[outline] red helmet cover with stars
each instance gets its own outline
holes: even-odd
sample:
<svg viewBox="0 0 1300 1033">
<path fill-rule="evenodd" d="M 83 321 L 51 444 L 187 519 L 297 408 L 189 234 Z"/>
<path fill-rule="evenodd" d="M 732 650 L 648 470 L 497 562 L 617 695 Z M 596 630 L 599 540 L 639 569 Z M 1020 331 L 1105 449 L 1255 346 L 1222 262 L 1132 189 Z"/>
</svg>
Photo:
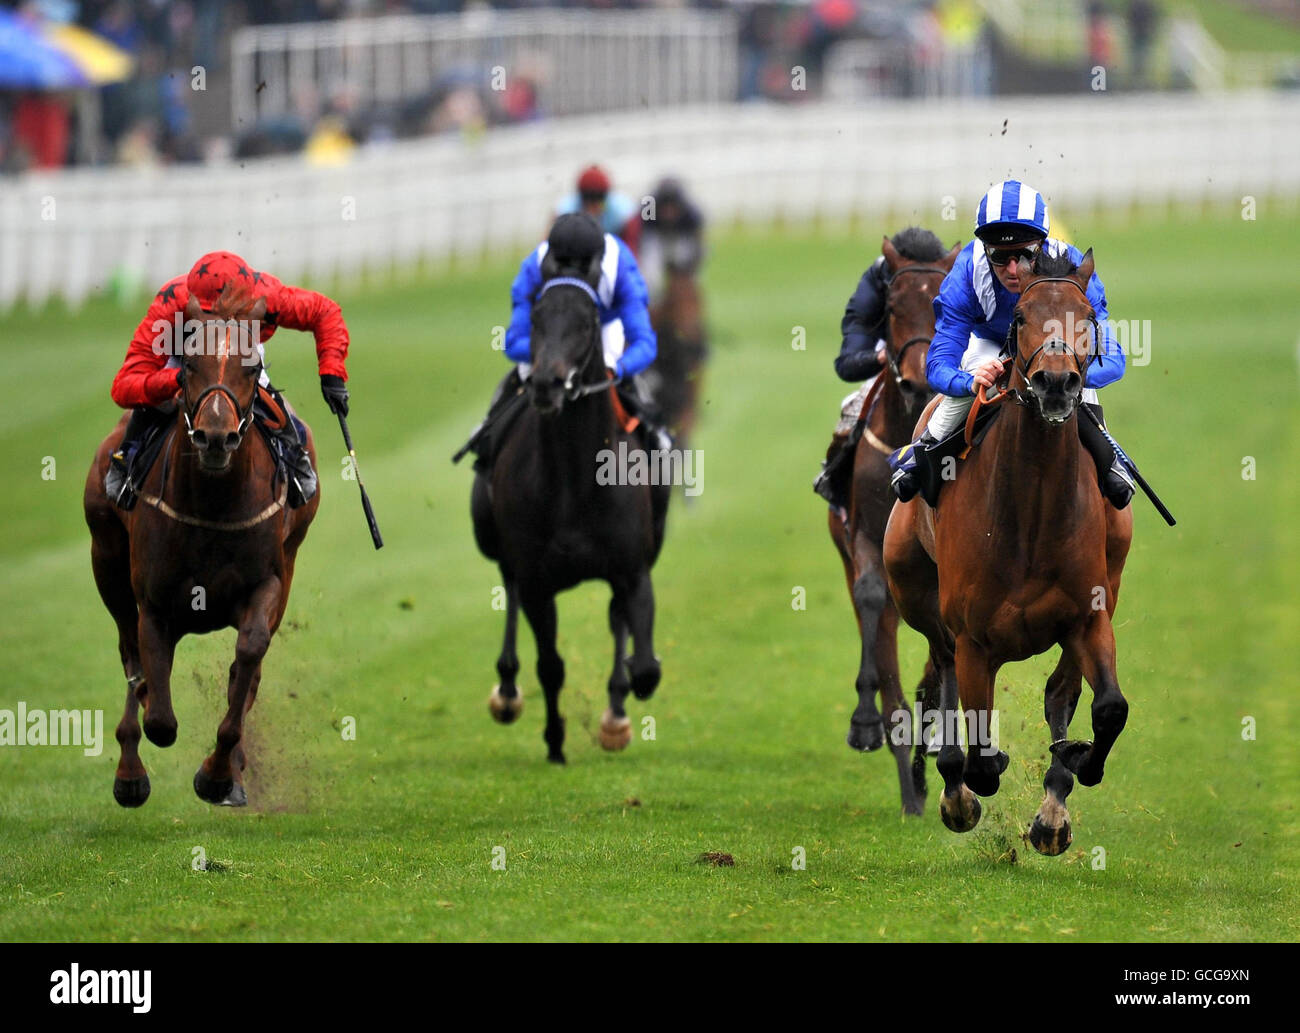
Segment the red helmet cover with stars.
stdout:
<svg viewBox="0 0 1300 1033">
<path fill-rule="evenodd" d="M 254 291 L 258 277 L 254 270 L 239 256 L 229 251 L 216 251 L 204 255 L 197 261 L 188 274 L 186 285 L 190 295 L 197 299 L 202 310 L 211 310 L 222 291 L 231 280 L 245 288 L 251 295 Z"/>
</svg>

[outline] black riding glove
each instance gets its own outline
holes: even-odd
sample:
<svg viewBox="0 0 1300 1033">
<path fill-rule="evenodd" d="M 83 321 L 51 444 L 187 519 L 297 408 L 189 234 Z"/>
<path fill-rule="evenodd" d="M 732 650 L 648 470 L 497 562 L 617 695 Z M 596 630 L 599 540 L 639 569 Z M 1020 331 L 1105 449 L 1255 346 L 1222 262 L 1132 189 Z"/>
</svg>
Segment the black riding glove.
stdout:
<svg viewBox="0 0 1300 1033">
<path fill-rule="evenodd" d="M 346 417 L 349 410 L 349 393 L 343 379 L 334 375 L 320 375 L 322 395 L 332 413 Z"/>
</svg>

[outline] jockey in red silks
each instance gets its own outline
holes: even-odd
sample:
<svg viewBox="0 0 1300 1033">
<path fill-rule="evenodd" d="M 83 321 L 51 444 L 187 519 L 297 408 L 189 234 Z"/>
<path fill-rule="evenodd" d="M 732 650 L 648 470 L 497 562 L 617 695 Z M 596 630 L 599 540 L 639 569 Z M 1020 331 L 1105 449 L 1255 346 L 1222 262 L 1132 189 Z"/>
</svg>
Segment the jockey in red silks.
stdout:
<svg viewBox="0 0 1300 1033">
<path fill-rule="evenodd" d="M 256 271 L 239 256 L 224 250 L 202 256 L 188 273 L 170 280 L 158 292 L 132 337 L 124 362 L 113 382 L 110 395 L 120 407 L 134 409 L 119 450 L 114 454 L 106 481 L 109 498 L 124 509 L 133 506 L 135 487 L 127 475 L 131 457 L 144 440 L 173 419 L 180 386 L 181 349 L 160 347 L 162 334 L 173 341 L 184 323 L 186 305 L 193 296 L 205 314 L 210 314 L 223 288 L 232 283 L 245 289 L 252 298 L 265 299 L 267 309 L 254 334 L 258 360 L 264 362 L 263 344 L 278 328 L 311 331 L 315 339 L 322 393 L 331 412 L 348 415 L 346 358 L 350 339 L 339 305 L 321 293 L 286 285 L 268 273 Z M 315 495 L 318 482 L 305 449 L 305 434 L 287 403 L 271 385 L 264 367 L 258 382 L 279 401 L 289 418 L 276 436 L 288 469 L 291 505 L 300 505 Z"/>
</svg>

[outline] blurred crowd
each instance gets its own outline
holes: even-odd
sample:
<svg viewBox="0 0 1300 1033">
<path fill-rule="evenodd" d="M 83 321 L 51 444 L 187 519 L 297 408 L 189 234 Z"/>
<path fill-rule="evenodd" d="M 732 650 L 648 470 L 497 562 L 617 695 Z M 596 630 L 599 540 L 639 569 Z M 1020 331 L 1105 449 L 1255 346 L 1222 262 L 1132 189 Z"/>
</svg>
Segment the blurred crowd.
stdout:
<svg viewBox="0 0 1300 1033">
<path fill-rule="evenodd" d="M 131 77 L 93 90 L 35 91 L 0 88 L 0 171 L 94 163 L 147 165 L 302 152 L 312 159 L 330 161 L 365 143 L 535 120 L 547 115 L 544 71 L 513 67 L 506 89 L 489 89 L 488 71 L 471 62 L 440 70 L 422 91 L 384 106 L 341 89 L 250 126 L 231 126 L 229 37 L 240 26 L 309 22 L 399 14 L 455 13 L 471 8 L 734 9 L 740 17 L 737 99 L 804 100 L 822 91 L 827 55 L 837 43 L 859 40 L 879 43 L 879 52 L 904 57 L 888 94 L 934 94 L 925 77 L 953 53 L 978 55 L 962 82 L 944 92 L 986 93 L 994 89 L 989 26 L 976 0 L 559 0 L 240 0 L 24 0 L 6 5 L 27 17 L 72 23 L 99 35 L 134 59 Z M 1096 0 L 1088 5 L 1088 54 L 1096 64 L 1110 65 L 1117 26 L 1128 33 L 1127 50 L 1136 66 L 1133 82 L 1141 83 L 1161 12 L 1155 0 Z M 204 90 L 193 88 L 194 68 L 203 68 Z"/>
</svg>

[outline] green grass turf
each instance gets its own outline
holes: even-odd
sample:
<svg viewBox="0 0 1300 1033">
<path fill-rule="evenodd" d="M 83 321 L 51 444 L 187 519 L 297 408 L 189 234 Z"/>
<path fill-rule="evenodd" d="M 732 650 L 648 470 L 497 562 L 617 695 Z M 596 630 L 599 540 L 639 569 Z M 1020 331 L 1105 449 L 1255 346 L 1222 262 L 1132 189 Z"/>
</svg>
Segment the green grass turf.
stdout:
<svg viewBox="0 0 1300 1033">
<path fill-rule="evenodd" d="M 997 699 L 1011 765 L 978 830 L 958 837 L 939 824 L 935 774 L 925 817 L 902 821 L 891 758 L 850 752 L 843 740 L 854 697 L 857 636 L 823 507 L 809 489 L 844 390 L 830 371 L 843 304 L 886 224 L 718 234 L 706 273 L 714 349 L 697 443 L 706 454 L 704 492 L 691 509 L 675 504 L 655 580 L 664 681 L 652 701 L 630 705 L 636 731 L 652 715 L 657 737 L 608 756 L 593 742 L 607 679 L 606 586 L 588 584 L 560 598 L 561 649 L 567 662 L 568 767 L 546 764 L 531 635 L 520 632 L 526 712 L 513 727 L 493 725 L 486 710 L 503 617 L 490 606 L 498 571 L 474 550 L 468 519 L 469 469 L 448 463 L 506 365 L 490 346 L 493 325 L 503 322 L 514 259 L 342 295 L 352 334 L 353 434 L 388 546 L 372 552 L 353 484 L 340 479 L 342 444 L 317 392 L 309 338 L 282 331 L 270 345 L 273 374 L 318 432 L 325 497 L 302 553 L 285 627 L 273 642 L 251 728 L 250 808 L 213 809 L 192 794 L 191 775 L 214 741 L 234 632 L 182 642 L 173 683 L 181 737 L 172 749 L 142 748 L 154 793 L 142 811 L 122 811 L 110 797 L 123 686 L 112 623 L 93 589 L 80 502 L 86 464 L 116 415 L 106 393 L 137 315 L 100 301 L 77 312 L 14 313 L 0 322 L 6 376 L 0 423 L 4 570 L 0 638 L 7 669 L 1 706 L 104 708 L 106 749 L 95 759 L 68 748 L 0 748 L 0 939 L 603 939 L 1124 940 L 1295 939 L 1297 907 L 1297 560 L 1297 218 L 1263 205 L 1256 223 L 1213 212 L 1074 234 L 1095 247 L 1115 318 L 1151 319 L 1153 357 L 1104 394 L 1109 422 L 1181 520 L 1171 531 L 1141 499 L 1118 619 L 1121 684 L 1133 708 L 1102 785 L 1070 797 L 1076 844 L 1061 859 L 1040 858 L 1018 838 L 1037 807 L 1047 753 L 1040 692 L 1055 655 L 1003 669 Z M 909 630 L 901 637 L 905 678 L 919 675 L 922 641 Z M 734 868 L 697 864 L 702 851 L 731 852 Z M 807 351 L 791 348 L 793 327 L 807 328 Z M 56 457 L 57 479 L 41 479 L 42 457 Z M 219 865 L 192 871 L 193 847 Z M 343 742 L 338 727 L 355 717 L 357 740 Z M 795 586 L 807 589 L 807 610 L 791 608 Z M 1088 736 L 1087 693 L 1074 730 Z M 792 870 L 793 848 L 805 848 L 807 870 Z M 1242 740 L 1245 716 L 1256 718 L 1257 739 Z M 1257 479 L 1242 479 L 1245 456 L 1255 457 Z M 494 847 L 504 847 L 505 871 L 491 868 Z"/>
</svg>

